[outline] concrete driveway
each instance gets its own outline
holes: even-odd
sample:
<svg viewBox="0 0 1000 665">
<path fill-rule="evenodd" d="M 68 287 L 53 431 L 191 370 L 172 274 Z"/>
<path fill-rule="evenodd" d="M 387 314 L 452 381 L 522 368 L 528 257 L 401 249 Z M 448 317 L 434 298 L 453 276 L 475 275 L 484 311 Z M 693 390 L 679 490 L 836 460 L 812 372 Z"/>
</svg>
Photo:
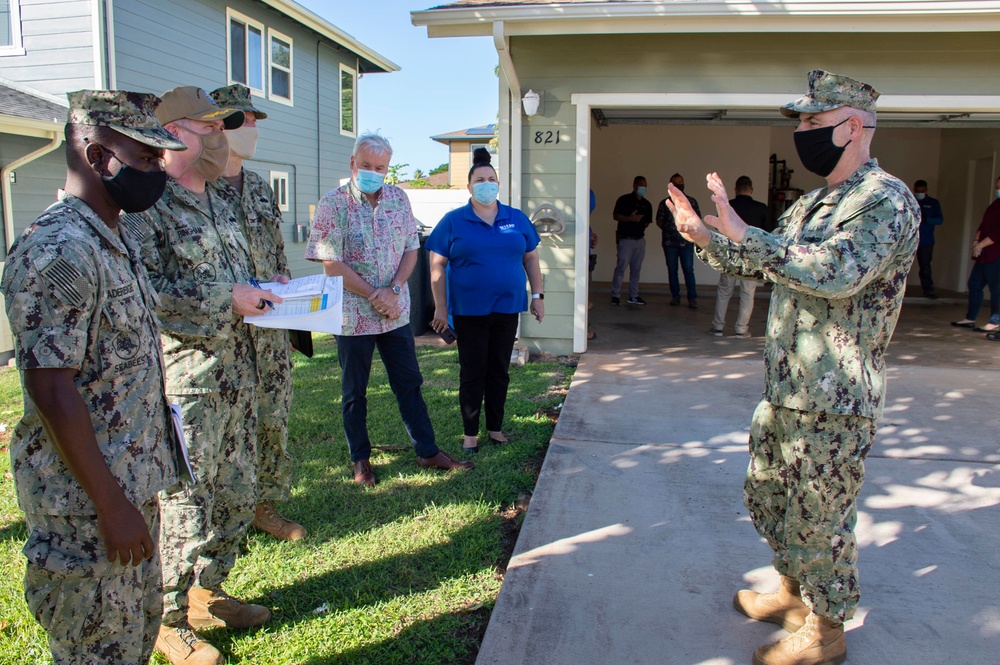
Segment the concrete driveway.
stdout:
<svg viewBox="0 0 1000 665">
<path fill-rule="evenodd" d="M 651 303 L 644 308 L 612 307 L 596 295 L 591 324 L 598 336 L 577 369 L 476 663 L 570 665 L 664 662 L 669 665 L 749 665 L 754 648 L 785 634 L 776 625 L 754 623 L 732 609 L 731 598 L 738 588 L 773 589 L 777 583 L 767 545 L 756 535 L 742 502 L 748 424 L 762 390 L 761 340 L 707 336 L 714 298 L 703 297 L 698 311 L 668 306 L 666 295 L 642 294 Z M 855 619 L 848 623 L 848 662 L 856 665 L 931 664 L 977 665 L 1000 662 L 1000 343 L 984 341 L 982 335 L 947 325 L 964 313 L 964 300 L 929 303 L 907 303 L 890 354 L 889 396 L 860 500 L 858 530 L 863 598 Z M 760 298 L 750 331 L 761 334 L 768 301 Z"/>
</svg>

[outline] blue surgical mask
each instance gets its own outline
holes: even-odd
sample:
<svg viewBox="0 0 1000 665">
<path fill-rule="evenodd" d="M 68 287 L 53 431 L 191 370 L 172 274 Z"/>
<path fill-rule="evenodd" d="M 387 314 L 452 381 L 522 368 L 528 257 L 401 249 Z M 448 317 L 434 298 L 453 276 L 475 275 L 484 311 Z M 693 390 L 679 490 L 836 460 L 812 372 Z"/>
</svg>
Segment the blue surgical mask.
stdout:
<svg viewBox="0 0 1000 665">
<path fill-rule="evenodd" d="M 474 184 L 472 188 L 473 196 L 475 200 L 483 205 L 491 205 L 497 198 L 499 190 L 499 183 L 491 181 L 482 181 Z"/>
<path fill-rule="evenodd" d="M 997 198 L 1000 199 L 1000 189 L 998 189 L 996 190 Z"/>
<path fill-rule="evenodd" d="M 367 194 L 375 194 L 383 185 L 385 175 L 375 171 L 359 169 L 355 180 L 355 184 L 362 193 Z"/>
<path fill-rule="evenodd" d="M 926 197 L 926 193 L 915 193 L 915 198 L 918 200 L 922 200 Z"/>
<path fill-rule="evenodd" d="M 638 186 L 636 190 L 636 194 L 640 197 L 644 197 L 645 194 L 647 190 L 648 189 L 644 186 Z"/>
</svg>

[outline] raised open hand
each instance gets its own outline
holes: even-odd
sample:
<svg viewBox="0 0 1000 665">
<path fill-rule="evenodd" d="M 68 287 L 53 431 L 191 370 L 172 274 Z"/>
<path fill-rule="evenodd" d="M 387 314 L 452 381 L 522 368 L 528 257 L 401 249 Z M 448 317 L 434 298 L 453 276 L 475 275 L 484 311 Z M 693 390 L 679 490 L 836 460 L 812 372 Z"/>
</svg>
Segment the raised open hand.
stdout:
<svg viewBox="0 0 1000 665">
<path fill-rule="evenodd" d="M 726 189 L 721 178 L 714 172 L 707 175 L 706 180 L 707 187 L 713 192 L 712 199 L 716 206 L 718 216 L 707 215 L 704 222 L 713 227 L 734 242 L 741 243 L 746 233 L 747 224 L 740 218 L 730 204 Z"/>
<path fill-rule="evenodd" d="M 676 227 L 683 237 L 702 248 L 711 241 L 711 232 L 695 211 L 687 198 L 673 183 L 669 183 L 666 204 L 673 216 Z"/>
</svg>

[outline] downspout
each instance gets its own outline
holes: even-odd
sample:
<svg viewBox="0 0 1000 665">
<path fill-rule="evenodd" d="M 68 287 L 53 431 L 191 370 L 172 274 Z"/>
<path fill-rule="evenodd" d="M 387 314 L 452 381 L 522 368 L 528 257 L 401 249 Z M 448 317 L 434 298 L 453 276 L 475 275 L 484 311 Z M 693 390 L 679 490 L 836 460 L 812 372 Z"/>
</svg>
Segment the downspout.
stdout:
<svg viewBox="0 0 1000 665">
<path fill-rule="evenodd" d="M 521 152 L 522 117 L 520 111 L 521 88 L 509 50 L 509 45 L 504 33 L 504 23 L 496 20 L 493 24 L 494 43 L 498 54 L 499 62 L 508 91 L 507 109 L 509 110 L 509 131 L 508 135 L 509 159 L 507 177 L 500 179 L 509 183 L 508 196 L 508 204 L 515 208 L 521 209 L 521 185 L 522 175 L 521 171 L 522 157 Z"/>
<path fill-rule="evenodd" d="M 3 219 L 6 244 L 4 249 L 9 250 L 14 241 L 14 229 L 12 197 L 10 182 L 10 174 L 19 167 L 35 160 L 57 149 L 63 142 L 63 134 L 57 130 L 52 130 L 53 136 L 51 142 L 45 146 L 17 159 L 0 169 L 0 187 L 2 187 Z"/>
<path fill-rule="evenodd" d="M 507 135 L 508 141 L 504 142 L 504 131 L 500 132 L 500 146 L 509 145 L 509 157 L 506 177 L 501 177 L 501 183 L 510 183 L 507 192 L 509 206 L 521 210 L 522 157 L 521 152 L 522 117 L 520 110 L 521 90 L 519 80 L 509 50 L 509 44 L 504 34 L 504 23 L 496 20 L 493 24 L 494 43 L 498 54 L 499 64 L 507 89 L 506 100 L 499 119 L 502 123 L 505 114 L 509 122 Z M 521 340 L 522 317 L 519 316 L 515 339 Z"/>
</svg>

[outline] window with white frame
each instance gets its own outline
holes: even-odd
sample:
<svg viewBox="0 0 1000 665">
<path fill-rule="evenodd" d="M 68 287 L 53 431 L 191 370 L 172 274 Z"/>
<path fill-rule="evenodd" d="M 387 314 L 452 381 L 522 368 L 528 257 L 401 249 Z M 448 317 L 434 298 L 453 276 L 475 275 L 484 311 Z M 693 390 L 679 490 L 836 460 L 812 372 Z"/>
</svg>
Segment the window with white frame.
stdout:
<svg viewBox="0 0 1000 665">
<path fill-rule="evenodd" d="M 293 103 L 293 43 L 292 39 L 276 31 L 269 29 L 269 77 L 270 99 L 289 104 Z"/>
<path fill-rule="evenodd" d="M 341 126 L 340 131 L 341 135 L 356 136 L 355 123 L 355 114 L 356 106 L 355 101 L 356 75 L 356 71 L 342 64 L 340 64 L 340 71 Z"/>
<path fill-rule="evenodd" d="M 231 9 L 227 9 L 227 13 L 229 29 L 227 34 L 229 83 L 242 83 L 259 94 L 264 95 L 264 25 Z"/>
<path fill-rule="evenodd" d="M 271 183 L 274 194 L 276 205 L 280 211 L 285 212 L 289 211 L 288 196 L 288 172 L 270 171 L 270 177 Z"/>
<path fill-rule="evenodd" d="M 24 55 L 22 41 L 20 14 L 20 0 L 0 0 L 0 55 Z"/>
</svg>

